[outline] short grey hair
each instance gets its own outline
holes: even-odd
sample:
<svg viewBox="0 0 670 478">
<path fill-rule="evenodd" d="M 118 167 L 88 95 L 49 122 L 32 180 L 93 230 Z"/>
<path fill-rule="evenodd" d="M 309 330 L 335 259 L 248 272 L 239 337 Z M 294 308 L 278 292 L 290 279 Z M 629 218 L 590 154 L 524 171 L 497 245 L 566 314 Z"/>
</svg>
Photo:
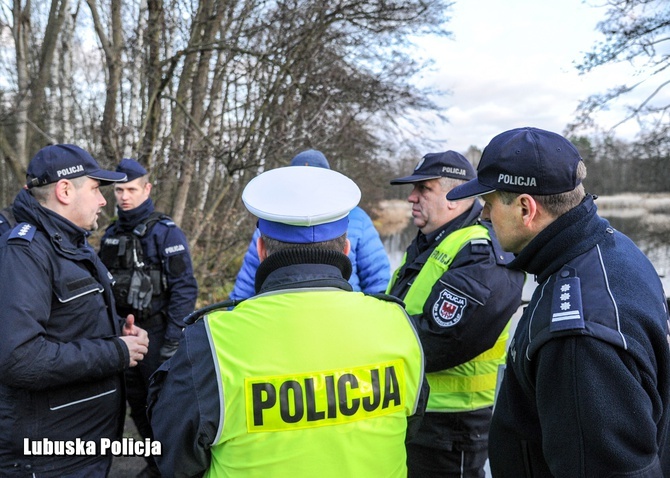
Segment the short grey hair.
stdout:
<svg viewBox="0 0 670 478">
<path fill-rule="evenodd" d="M 468 182 L 468 180 L 464 180 L 447 177 L 442 177 L 438 179 L 443 191 L 447 193 L 456 187 L 460 185 Z M 477 198 L 468 198 L 463 200 L 458 201 L 468 204 L 472 204 Z"/>
</svg>

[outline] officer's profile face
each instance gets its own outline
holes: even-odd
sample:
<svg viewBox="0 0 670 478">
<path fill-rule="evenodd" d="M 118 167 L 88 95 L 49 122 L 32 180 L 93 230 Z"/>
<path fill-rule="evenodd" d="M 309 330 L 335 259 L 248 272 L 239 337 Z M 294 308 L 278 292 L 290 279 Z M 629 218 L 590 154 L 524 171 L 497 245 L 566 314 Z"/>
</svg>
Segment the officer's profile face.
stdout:
<svg viewBox="0 0 670 478">
<path fill-rule="evenodd" d="M 141 177 L 131 181 L 123 183 L 116 183 L 114 187 L 114 192 L 117 204 L 120 209 L 124 211 L 128 211 L 134 209 L 139 206 L 148 199 L 151 191 L 151 183 L 149 183 L 146 177 Z"/>
<path fill-rule="evenodd" d="M 499 192 L 495 191 L 481 196 L 484 202 L 484 206 L 481 215 L 482 219 L 491 222 L 497 238 L 503 250 L 517 254 L 525 247 L 531 238 L 526 223 L 527 214 L 521 200 L 517 197 L 512 201 L 508 203 L 502 199 Z"/>
<path fill-rule="evenodd" d="M 93 231 L 98 228 L 97 220 L 102 209 L 107 203 L 100 190 L 100 181 L 86 177 L 85 180 L 70 182 L 74 187 L 70 190 L 73 194 L 66 216 L 72 223 L 86 230 Z"/>
<path fill-rule="evenodd" d="M 446 199 L 446 193 L 439 179 L 432 179 L 413 183 L 413 188 L 408 197 L 408 201 L 412 204 L 412 214 L 414 225 L 418 227 L 423 234 L 428 234 L 438 229 L 452 219 L 448 202 Z"/>
</svg>

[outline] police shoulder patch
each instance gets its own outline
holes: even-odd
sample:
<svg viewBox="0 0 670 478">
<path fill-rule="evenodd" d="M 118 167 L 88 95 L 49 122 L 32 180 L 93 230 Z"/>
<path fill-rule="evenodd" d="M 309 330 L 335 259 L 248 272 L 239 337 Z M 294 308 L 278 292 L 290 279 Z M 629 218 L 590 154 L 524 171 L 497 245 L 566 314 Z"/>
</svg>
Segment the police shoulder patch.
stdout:
<svg viewBox="0 0 670 478">
<path fill-rule="evenodd" d="M 173 254 L 181 253 L 186 251 L 186 246 L 183 244 L 174 244 L 176 245 L 167 246 L 165 247 L 164 252 L 166 256 L 175 255 Z"/>
<path fill-rule="evenodd" d="M 574 269 L 570 267 L 565 267 L 558 272 L 558 276 L 553 289 L 551 316 L 550 332 L 555 332 L 585 328 L 581 296 L 581 286 L 579 277 L 577 277 Z"/>
<path fill-rule="evenodd" d="M 432 315 L 437 324 L 443 327 L 450 327 L 456 325 L 461 319 L 468 304 L 467 298 L 461 295 L 456 294 L 447 289 L 443 289 L 432 307 Z"/>
<path fill-rule="evenodd" d="M 12 230 L 9 235 L 8 240 L 17 239 L 21 239 L 28 242 L 32 241 L 37 230 L 35 226 L 27 223 L 18 223 Z"/>
</svg>

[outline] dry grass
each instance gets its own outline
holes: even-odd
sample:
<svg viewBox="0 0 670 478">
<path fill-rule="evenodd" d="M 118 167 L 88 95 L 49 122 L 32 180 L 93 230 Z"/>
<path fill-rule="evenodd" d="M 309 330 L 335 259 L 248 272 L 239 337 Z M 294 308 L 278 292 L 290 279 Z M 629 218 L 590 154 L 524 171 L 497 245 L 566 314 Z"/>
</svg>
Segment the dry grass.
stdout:
<svg viewBox="0 0 670 478">
<path fill-rule="evenodd" d="M 606 196 L 599 196 L 596 203 L 601 211 L 609 213 L 620 211 L 616 215 L 631 217 L 636 215 L 653 214 L 670 214 L 670 194 L 645 194 L 623 193 L 618 195 Z"/>
<path fill-rule="evenodd" d="M 381 200 L 378 204 L 371 212 L 375 226 L 381 236 L 389 236 L 401 231 L 407 227 L 410 223 L 411 217 L 411 206 L 406 200 Z"/>
<path fill-rule="evenodd" d="M 599 196 L 596 202 L 600 214 L 605 217 L 611 217 L 630 218 L 639 217 L 646 223 L 652 223 L 658 226 L 666 225 L 670 228 L 670 194 L 645 194 L 623 193 L 618 195 L 604 196 Z M 411 206 L 406 200 L 393 199 L 380 201 L 376 207 L 370 211 L 375 226 L 381 236 L 390 236 L 403 230 L 411 224 Z"/>
</svg>

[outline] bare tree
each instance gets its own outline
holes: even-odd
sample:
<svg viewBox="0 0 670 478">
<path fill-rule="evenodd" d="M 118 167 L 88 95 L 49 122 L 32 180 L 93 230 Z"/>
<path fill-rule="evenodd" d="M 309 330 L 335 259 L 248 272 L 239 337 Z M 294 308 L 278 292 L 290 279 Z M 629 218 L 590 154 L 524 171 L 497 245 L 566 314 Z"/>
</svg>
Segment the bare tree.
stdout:
<svg viewBox="0 0 670 478">
<path fill-rule="evenodd" d="M 124 44 L 121 14 L 121 0 L 111 0 L 108 20 L 109 30 L 108 32 L 101 18 L 97 0 L 87 0 L 93 20 L 96 33 L 103 49 L 107 72 L 107 84 L 104 110 L 101 125 L 101 141 L 104 152 L 110 162 L 117 161 L 119 148 L 115 141 L 118 132 L 117 121 L 117 106 L 121 83 L 122 68 L 121 56 Z"/>
<path fill-rule="evenodd" d="M 107 167 L 126 154 L 138 158 L 151 172 L 156 206 L 171 215 L 189 235 L 199 278 L 210 293 L 233 276 L 254 224 L 239 197 L 245 184 L 262 170 L 286 165 L 294 154 L 309 147 L 324 150 L 334 168 L 354 178 L 364 190 L 364 204 L 371 204 L 384 195 L 386 182 L 370 171 L 385 171 L 399 148 L 411 148 L 411 144 L 388 141 L 413 112 L 435 108 L 425 91 L 418 90 L 411 80 L 425 66 L 413 60 L 408 36 L 429 33 L 445 34 L 449 0 L 333 0 L 325 3 L 302 0 L 105 0 L 31 0 L 14 0 L 11 9 L 1 10 L 13 35 L 12 65 L 0 62 L 0 85 L 13 85 L 0 90 L 0 149 L 5 165 L 22 179 L 29 156 L 47 141 L 72 141 L 90 150 Z"/>
<path fill-rule="evenodd" d="M 587 73 L 596 68 L 610 63 L 621 62 L 629 62 L 638 68 L 638 80 L 631 84 L 619 85 L 606 92 L 592 95 L 580 103 L 578 110 L 579 115 L 569 127 L 568 131 L 575 131 L 582 127 L 594 125 L 594 116 L 597 112 L 606 108 L 615 100 L 624 99 L 631 93 L 645 88 L 648 93 L 642 101 L 628 104 L 626 115 L 613 129 L 621 123 L 635 119 L 646 133 L 654 133 L 653 137 L 657 139 L 668 136 L 670 125 L 670 103 L 663 99 L 668 97 L 662 94 L 670 85 L 670 77 L 668 73 L 670 66 L 670 9 L 666 0 L 610 0 L 606 3 L 608 7 L 605 19 L 598 24 L 598 29 L 606 38 L 587 53 L 577 68 L 582 73 Z"/>
<path fill-rule="evenodd" d="M 48 123 L 47 104 L 47 94 L 59 35 L 68 12 L 68 0 L 52 0 L 46 19 L 42 37 L 38 38 L 33 35 L 37 32 L 31 27 L 40 23 L 33 15 L 33 6 L 29 0 L 24 4 L 19 0 L 12 2 L 11 12 L 12 20 L 12 34 L 14 45 L 15 76 L 5 79 L 10 83 L 15 85 L 16 90 L 13 96 L 13 106 L 7 113 L 0 132 L 0 149 L 18 184 L 23 184 L 29 156 L 46 142 L 53 141 L 53 136 L 46 131 Z"/>
</svg>

